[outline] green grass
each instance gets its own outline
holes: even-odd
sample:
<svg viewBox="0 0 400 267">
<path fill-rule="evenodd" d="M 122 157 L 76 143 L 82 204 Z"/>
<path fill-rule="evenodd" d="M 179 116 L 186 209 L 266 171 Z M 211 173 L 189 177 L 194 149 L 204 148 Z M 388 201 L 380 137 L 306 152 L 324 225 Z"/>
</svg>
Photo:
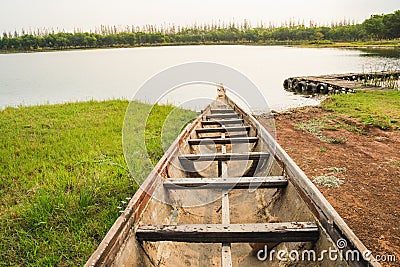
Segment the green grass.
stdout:
<svg viewBox="0 0 400 267">
<path fill-rule="evenodd" d="M 355 118 L 365 125 L 370 125 L 378 127 L 385 130 L 392 129 L 400 129 L 400 91 L 388 90 L 390 91 L 359 91 L 354 94 L 347 94 L 333 95 L 322 103 L 322 107 L 325 109 L 334 111 L 336 115 L 340 115 L 351 118 Z"/>
<path fill-rule="evenodd" d="M 304 42 L 299 46 L 308 47 L 317 47 L 338 48 L 362 48 L 375 47 L 373 48 L 379 47 L 388 48 L 386 47 L 395 48 L 399 47 L 399 42 L 395 40 L 373 41 L 369 41 L 347 42 L 335 42 L 327 40 L 316 40 L 314 41 Z"/>
<path fill-rule="evenodd" d="M 119 215 L 118 206 L 128 197 L 132 196 L 137 188 L 137 177 L 146 177 L 152 166 L 144 164 L 149 154 L 151 162 L 155 162 L 164 154 L 160 135 L 164 121 L 175 107 L 169 106 L 155 106 L 147 121 L 145 146 L 146 150 L 138 149 L 143 145 L 143 141 L 136 132 L 132 132 L 129 136 L 135 157 L 135 166 L 129 172 L 123 153 L 121 133 L 125 114 L 128 105 L 128 101 L 114 101 L 74 103 L 59 105 L 49 105 L 30 107 L 8 108 L 0 112 L 0 266 L 81 266 L 86 262 L 115 220 Z M 131 126 L 138 130 L 148 115 L 149 105 L 134 103 L 129 106 L 134 112 L 135 121 L 131 122 Z M 175 132 L 171 133 L 165 147 L 196 113 L 179 111 L 174 116 Z"/>
<path fill-rule="evenodd" d="M 321 152 L 327 152 L 328 150 L 328 148 L 324 147 L 322 147 L 318 150 Z"/>
<path fill-rule="evenodd" d="M 320 175 L 322 176 L 313 177 L 313 181 L 319 185 L 329 187 L 337 187 L 343 184 L 343 180 L 331 175 Z"/>
<path fill-rule="evenodd" d="M 310 133 L 315 136 L 317 136 L 321 134 L 323 127 L 324 129 L 325 122 L 321 120 L 315 119 L 314 119 L 307 122 L 301 122 L 295 125 L 295 129 L 298 130 L 304 130 Z"/>
<path fill-rule="evenodd" d="M 325 168 L 325 170 L 326 170 L 333 173 L 344 173 L 348 170 L 344 167 L 328 167 L 330 168 Z"/>
<path fill-rule="evenodd" d="M 312 120 L 305 122 L 301 122 L 295 125 L 295 129 L 298 130 L 303 130 L 308 132 L 323 142 L 333 144 L 342 144 L 346 142 L 346 139 L 340 136 L 336 137 L 327 137 L 323 135 L 323 130 L 337 131 L 339 129 L 335 126 L 329 125 L 326 121 L 319 119 L 312 119 Z"/>
</svg>

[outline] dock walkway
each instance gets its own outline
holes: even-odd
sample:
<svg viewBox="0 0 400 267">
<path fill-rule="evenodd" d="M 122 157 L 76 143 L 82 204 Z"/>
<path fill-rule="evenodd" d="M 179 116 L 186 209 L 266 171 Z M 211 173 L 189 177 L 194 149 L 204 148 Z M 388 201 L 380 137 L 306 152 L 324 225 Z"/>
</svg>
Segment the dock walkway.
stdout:
<svg viewBox="0 0 400 267">
<path fill-rule="evenodd" d="M 399 84 L 400 70 L 395 71 L 387 71 L 368 73 L 354 73 L 340 74 L 316 76 L 293 77 L 285 79 L 283 85 L 286 90 L 301 93 L 318 93 L 322 94 L 339 93 L 354 93 L 355 91 L 360 89 L 365 90 L 388 89 L 399 89 Z"/>
</svg>

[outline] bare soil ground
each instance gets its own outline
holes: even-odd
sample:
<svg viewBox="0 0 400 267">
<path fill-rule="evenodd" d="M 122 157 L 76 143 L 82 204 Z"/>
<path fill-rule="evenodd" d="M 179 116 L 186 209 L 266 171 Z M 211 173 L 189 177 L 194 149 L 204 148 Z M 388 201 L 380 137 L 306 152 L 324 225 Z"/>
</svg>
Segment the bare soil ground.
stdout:
<svg viewBox="0 0 400 267">
<path fill-rule="evenodd" d="M 338 116 L 319 107 L 308 107 L 288 111 L 275 116 L 277 139 L 280 144 L 307 175 L 311 180 L 315 177 L 323 175 L 333 175 L 340 179 L 344 182 L 338 187 L 330 187 L 318 185 L 314 182 L 322 193 L 350 227 L 366 246 L 375 255 L 396 255 L 396 262 L 387 263 L 381 262 L 383 266 L 400 266 L 400 144 L 400 131 L 384 131 L 375 127 L 367 127 L 352 119 Z M 307 131 L 299 129 L 298 124 L 313 121 L 323 121 L 327 125 L 321 134 L 327 138 L 345 140 L 341 143 L 331 143 L 324 141 Z M 262 122 L 267 120 L 261 115 L 258 119 Z"/>
</svg>

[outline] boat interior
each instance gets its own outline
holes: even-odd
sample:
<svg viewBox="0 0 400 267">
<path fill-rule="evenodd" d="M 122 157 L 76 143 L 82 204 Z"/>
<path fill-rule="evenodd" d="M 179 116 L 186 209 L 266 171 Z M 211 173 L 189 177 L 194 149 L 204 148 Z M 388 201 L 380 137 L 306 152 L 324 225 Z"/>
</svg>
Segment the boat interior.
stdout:
<svg viewBox="0 0 400 267">
<path fill-rule="evenodd" d="M 165 160 L 159 164 L 143 186 L 144 196 L 136 201 L 125 238 L 116 242 L 119 249 L 108 260 L 110 266 L 332 266 L 332 261 L 318 257 L 325 251 L 338 247 L 322 226 L 310 207 L 292 183 L 284 163 L 275 157 L 275 144 L 266 142 L 265 129 L 260 130 L 260 125 L 255 124 L 253 117 L 245 112 L 227 97 L 223 88 L 219 88 L 218 98 L 204 110 L 197 120 L 190 125 L 171 147 Z M 348 266 L 347 261 L 337 260 L 333 266 Z M 315 255 L 310 255 L 309 250 L 315 251 Z"/>
</svg>

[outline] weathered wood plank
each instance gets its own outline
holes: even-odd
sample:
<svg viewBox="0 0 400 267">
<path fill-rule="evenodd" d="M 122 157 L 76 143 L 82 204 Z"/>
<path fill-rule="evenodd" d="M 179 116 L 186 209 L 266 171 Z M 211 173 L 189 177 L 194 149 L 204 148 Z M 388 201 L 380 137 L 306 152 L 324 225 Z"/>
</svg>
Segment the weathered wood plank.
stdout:
<svg viewBox="0 0 400 267">
<path fill-rule="evenodd" d="M 263 188 L 282 188 L 287 186 L 288 180 L 281 176 L 270 176 L 268 177 L 246 177 L 224 178 L 173 178 L 167 179 L 164 183 L 164 187 L 167 189 L 188 189 L 192 188 L 199 189 L 222 189 L 226 188 L 233 189 Z"/>
<path fill-rule="evenodd" d="M 249 137 L 247 132 L 240 132 L 236 133 L 226 133 L 226 138 L 236 138 Z M 221 137 L 219 136 L 199 136 L 199 139 L 218 139 Z"/>
<path fill-rule="evenodd" d="M 270 155 L 269 153 L 263 152 L 251 152 L 249 153 L 237 153 L 215 154 L 185 154 L 178 156 L 178 157 L 181 162 L 184 161 L 221 161 L 242 160 L 255 160 L 268 159 Z"/>
<path fill-rule="evenodd" d="M 229 197 L 229 191 L 225 190 L 223 190 L 222 195 L 222 224 L 230 224 L 230 216 Z M 232 266 L 232 262 L 231 245 L 230 243 L 222 243 L 221 253 L 221 257 L 222 267 L 230 267 Z M 226 163 L 222 163 L 225 165 L 226 167 Z"/>
<path fill-rule="evenodd" d="M 218 177 L 226 178 L 227 176 L 227 163 L 226 161 L 222 162 L 223 161 L 218 161 Z M 221 154 L 226 154 L 227 150 L 226 149 L 226 145 L 224 144 L 222 145 L 221 146 Z M 225 133 L 221 133 L 221 138 L 223 141 L 226 137 L 226 135 Z"/>
<path fill-rule="evenodd" d="M 180 225 L 147 225 L 138 227 L 136 234 L 137 239 L 141 241 L 169 241 L 195 243 L 241 243 L 288 242 L 301 242 L 316 241 L 319 237 L 319 229 L 314 223 L 308 222 L 287 222 L 285 223 L 235 224 L 202 224 Z"/>
<path fill-rule="evenodd" d="M 230 223 L 230 217 L 229 196 L 229 192 L 228 190 L 224 190 L 222 193 L 222 224 L 225 225 L 229 225 Z"/>
<path fill-rule="evenodd" d="M 191 145 L 198 145 L 223 144 L 228 144 L 255 143 L 259 140 L 258 139 L 257 137 L 241 137 L 237 138 L 227 138 L 221 139 L 223 138 L 203 139 L 192 139 L 188 140 L 188 143 Z"/>
<path fill-rule="evenodd" d="M 244 120 L 242 119 L 229 119 L 227 120 L 215 120 L 203 121 L 201 122 L 203 126 L 206 125 L 224 125 L 235 124 L 239 124 L 243 125 L 244 124 Z"/>
<path fill-rule="evenodd" d="M 234 113 L 236 112 L 232 109 L 228 108 L 224 109 L 211 109 L 211 113 L 214 114 L 229 114 Z"/>
<path fill-rule="evenodd" d="M 202 128 L 196 129 L 196 131 L 198 134 L 205 133 L 216 133 L 235 132 L 249 131 L 251 126 L 234 126 L 232 127 L 224 127 L 206 128 Z"/>
<path fill-rule="evenodd" d="M 208 120 L 211 119 L 227 119 L 232 118 L 237 119 L 241 117 L 238 114 L 234 113 L 232 114 L 214 114 L 206 115 L 206 119 Z"/>
<path fill-rule="evenodd" d="M 222 263 L 221 267 L 232 267 L 232 261 L 231 248 L 231 244 L 229 243 L 223 243 L 222 246 L 222 260 L 221 258 Z"/>
</svg>

